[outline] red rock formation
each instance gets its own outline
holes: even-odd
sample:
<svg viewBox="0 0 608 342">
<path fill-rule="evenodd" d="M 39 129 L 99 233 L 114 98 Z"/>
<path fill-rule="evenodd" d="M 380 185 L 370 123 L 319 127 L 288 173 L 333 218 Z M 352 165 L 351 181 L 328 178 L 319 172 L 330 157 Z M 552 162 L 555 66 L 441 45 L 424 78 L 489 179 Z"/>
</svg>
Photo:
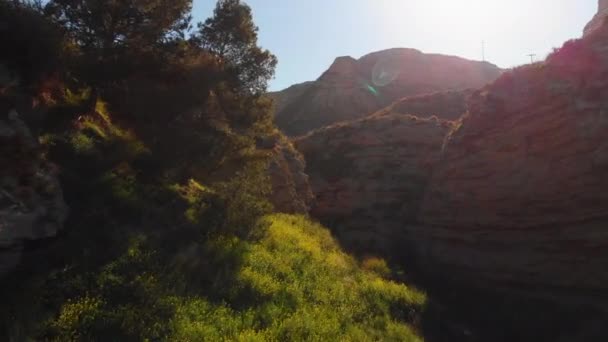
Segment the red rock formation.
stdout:
<svg viewBox="0 0 608 342">
<path fill-rule="evenodd" d="M 303 157 L 284 136 L 280 136 L 273 142 L 272 155 L 269 166 L 269 175 L 272 187 L 272 194 L 270 199 L 276 211 L 284 213 L 293 213 L 308 214 L 313 197 L 309 181 L 308 175 L 304 173 L 306 164 Z"/>
<path fill-rule="evenodd" d="M 467 110 L 467 100 L 474 90 L 464 90 L 462 91 L 455 91 L 441 92 L 410 97 L 407 97 L 397 101 L 390 106 L 374 114 L 375 115 L 384 115 L 392 113 L 410 114 L 419 117 L 424 118 L 436 116 L 440 119 L 449 120 L 457 120 L 463 116 Z"/>
<path fill-rule="evenodd" d="M 587 35 L 602 27 L 605 23 L 608 18 L 608 0 L 598 0 L 598 12 L 590 22 L 585 26 L 584 30 L 584 34 Z"/>
<path fill-rule="evenodd" d="M 563 293 L 600 302 L 593 294 L 607 293 L 608 287 L 608 105 L 608 26 L 579 40 L 568 42 L 545 62 L 518 68 L 503 75 L 493 84 L 475 93 L 469 103 L 469 114 L 459 129 L 451 134 L 440 163 L 436 167 L 419 216 L 420 224 L 407 229 L 411 244 L 428 270 L 469 282 L 526 289 L 538 294 Z"/>
<path fill-rule="evenodd" d="M 276 93 L 272 94 L 277 104 L 276 122 L 285 133 L 292 136 L 302 135 L 312 130 L 341 121 L 358 119 L 389 105 L 400 98 L 456 89 L 478 88 L 496 79 L 502 71 L 490 63 L 471 61 L 451 56 L 424 54 L 414 49 L 392 49 L 367 55 L 358 60 L 348 57 L 339 57 L 333 64 L 317 81 Z"/>
<path fill-rule="evenodd" d="M 318 130 L 296 141 L 296 147 L 305 154 L 312 187 L 316 197 L 311 215 L 329 223 L 344 244 L 349 247 L 365 251 L 387 249 L 394 241 L 395 231 L 400 229 L 403 220 L 412 220 L 416 215 L 428 178 L 430 168 L 439 158 L 442 144 L 447 133 L 452 127 L 452 123 L 433 119 L 423 119 L 403 114 L 387 114 L 338 124 Z"/>
</svg>

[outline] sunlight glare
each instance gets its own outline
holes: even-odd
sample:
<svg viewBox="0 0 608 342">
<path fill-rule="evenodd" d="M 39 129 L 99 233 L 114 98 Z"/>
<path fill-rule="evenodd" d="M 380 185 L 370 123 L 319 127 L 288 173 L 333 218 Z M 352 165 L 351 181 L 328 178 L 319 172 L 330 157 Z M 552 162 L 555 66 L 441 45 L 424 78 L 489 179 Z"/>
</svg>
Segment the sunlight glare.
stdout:
<svg viewBox="0 0 608 342">
<path fill-rule="evenodd" d="M 408 26 L 403 20 L 407 13 L 415 17 L 415 24 L 419 27 L 424 27 L 428 34 L 436 36 L 445 36 L 460 37 L 468 35 L 474 35 L 478 37 L 485 35 L 493 35 L 498 30 L 508 29 L 503 23 L 509 21 L 512 26 L 516 5 L 513 1 L 491 0 L 429 0 L 425 1 L 403 0 L 384 0 L 383 9 L 388 23 L 395 30 L 397 25 Z"/>
</svg>

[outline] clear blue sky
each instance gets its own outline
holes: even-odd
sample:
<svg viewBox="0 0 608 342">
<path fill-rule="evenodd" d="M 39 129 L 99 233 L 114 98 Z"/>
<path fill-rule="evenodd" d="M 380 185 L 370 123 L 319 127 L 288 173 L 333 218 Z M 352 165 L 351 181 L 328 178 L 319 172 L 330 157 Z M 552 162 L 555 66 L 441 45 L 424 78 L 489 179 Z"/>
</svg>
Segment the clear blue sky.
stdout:
<svg viewBox="0 0 608 342">
<path fill-rule="evenodd" d="M 542 59 L 555 47 L 561 46 L 564 41 L 581 36 L 584 25 L 590 20 L 597 10 L 597 0 L 247 0 L 248 4 L 252 7 L 255 21 L 259 28 L 260 44 L 274 53 L 279 59 L 276 77 L 271 83 L 270 90 L 279 90 L 296 83 L 315 79 L 328 68 L 336 57 L 347 55 L 357 58 L 374 51 L 397 47 L 415 48 L 424 52 L 456 55 L 480 61 L 482 54 L 481 41 L 486 41 L 486 59 L 502 67 L 509 67 L 529 62 L 528 54 L 535 53 Z M 195 21 L 201 21 L 210 16 L 215 5 L 215 0 L 194 0 Z"/>
</svg>

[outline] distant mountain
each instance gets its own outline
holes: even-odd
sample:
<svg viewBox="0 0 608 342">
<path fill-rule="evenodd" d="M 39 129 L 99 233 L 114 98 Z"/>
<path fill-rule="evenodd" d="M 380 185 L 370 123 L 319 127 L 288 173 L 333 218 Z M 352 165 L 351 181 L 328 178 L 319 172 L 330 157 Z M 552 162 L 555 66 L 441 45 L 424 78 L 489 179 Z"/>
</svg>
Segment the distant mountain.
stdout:
<svg viewBox="0 0 608 342">
<path fill-rule="evenodd" d="M 471 88 L 479 88 L 494 80 L 501 74 L 502 70 L 496 66 L 487 62 L 471 61 L 458 57 L 434 54 L 426 54 L 414 49 L 399 48 L 372 53 L 357 60 L 351 57 L 338 57 L 329 69 L 316 81 L 296 85 L 279 92 L 271 93 L 276 105 L 276 123 L 287 134 L 291 136 L 302 135 L 312 130 L 341 121 L 356 119 L 379 110 L 402 98 L 451 90 L 461 90 Z"/>
</svg>

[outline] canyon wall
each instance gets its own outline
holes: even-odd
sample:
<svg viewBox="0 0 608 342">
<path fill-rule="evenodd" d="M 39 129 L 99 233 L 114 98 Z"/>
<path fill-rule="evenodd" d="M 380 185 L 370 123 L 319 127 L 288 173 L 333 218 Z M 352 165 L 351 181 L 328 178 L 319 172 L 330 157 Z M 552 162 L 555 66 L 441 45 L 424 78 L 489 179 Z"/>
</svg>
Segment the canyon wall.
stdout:
<svg viewBox="0 0 608 342">
<path fill-rule="evenodd" d="M 607 308 L 608 264 L 608 79 L 608 30 L 606 26 L 581 39 L 570 41 L 542 62 L 510 70 L 481 90 L 458 93 L 443 93 L 405 98 L 366 118 L 337 124 L 318 130 L 296 140 L 296 147 L 304 153 L 308 163 L 307 170 L 316 199 L 311 213 L 332 227 L 342 242 L 358 251 L 402 253 L 419 263 L 419 268 L 431 276 L 490 289 L 504 289 L 576 303 L 584 303 Z M 427 115 L 433 112 L 454 118 L 467 111 L 458 121 L 445 121 L 435 118 L 421 119 L 404 113 L 412 111 Z"/>
<path fill-rule="evenodd" d="M 438 161 L 445 136 L 454 127 L 453 123 L 436 119 L 421 119 L 414 116 L 395 113 L 385 113 L 353 121 L 338 124 L 315 131 L 297 140 L 295 145 L 305 156 L 315 200 L 311 212 L 312 216 L 330 225 L 343 244 L 356 251 L 375 252 L 389 252 L 395 242 L 395 232 L 402 229 L 403 222 L 410 221 L 416 217 L 432 166 Z"/>
<path fill-rule="evenodd" d="M 408 246 L 414 250 L 426 269 L 448 277 L 476 283 L 520 289 L 538 294 L 560 293 L 605 305 L 597 295 L 605 293 L 608 282 L 608 90 L 608 29 L 601 29 L 581 40 L 571 41 L 544 62 L 526 66 L 507 72 L 491 85 L 475 93 L 469 101 L 469 111 L 460 128 L 450 135 L 441 159 L 435 168 L 421 207 L 417 225 L 407 225 Z"/>
<path fill-rule="evenodd" d="M 275 210 L 282 213 L 293 213 L 306 214 L 309 212 L 313 197 L 309 181 L 309 176 L 305 173 L 306 163 L 301 153 L 295 149 L 291 142 L 282 135 L 278 135 L 275 140 L 263 143 L 258 147 L 271 149 L 271 157 L 268 169 L 272 190 L 270 200 L 273 205 Z M 265 144 L 269 146 L 262 146 Z"/>
</svg>

